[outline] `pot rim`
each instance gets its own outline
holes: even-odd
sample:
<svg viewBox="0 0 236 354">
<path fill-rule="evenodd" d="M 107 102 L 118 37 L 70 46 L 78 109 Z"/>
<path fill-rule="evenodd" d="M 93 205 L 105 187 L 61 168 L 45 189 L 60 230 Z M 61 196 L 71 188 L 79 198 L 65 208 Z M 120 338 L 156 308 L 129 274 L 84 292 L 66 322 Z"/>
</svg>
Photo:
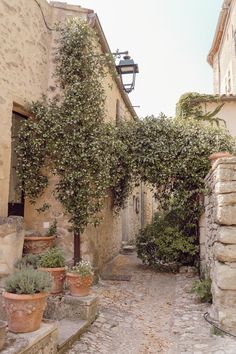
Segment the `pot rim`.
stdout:
<svg viewBox="0 0 236 354">
<path fill-rule="evenodd" d="M 208 157 L 209 159 L 210 160 L 216 159 L 216 157 L 233 157 L 233 156 L 230 152 L 226 151 L 221 151 L 213 153 Z"/>
<path fill-rule="evenodd" d="M 65 267 L 54 267 L 56 268 L 48 267 L 38 267 L 40 268 L 36 268 L 40 271 L 44 271 L 57 272 L 65 272 Z"/>
<path fill-rule="evenodd" d="M 24 240 L 28 240 L 26 241 L 30 240 L 35 241 L 42 240 L 44 240 L 42 241 L 47 240 L 53 239 L 57 236 L 55 235 L 51 236 L 26 236 L 25 235 Z"/>
<path fill-rule="evenodd" d="M 66 275 L 70 277 L 76 277 L 87 278 L 91 278 L 94 276 L 92 275 L 88 275 L 83 277 L 79 274 L 77 273 L 67 272 Z"/>
<path fill-rule="evenodd" d="M 48 292 L 44 292 L 32 294 L 19 294 L 11 293 L 6 291 L 4 292 L 3 292 L 2 296 L 7 299 L 18 300 L 24 300 L 39 299 L 47 297 L 49 294 Z"/>
</svg>

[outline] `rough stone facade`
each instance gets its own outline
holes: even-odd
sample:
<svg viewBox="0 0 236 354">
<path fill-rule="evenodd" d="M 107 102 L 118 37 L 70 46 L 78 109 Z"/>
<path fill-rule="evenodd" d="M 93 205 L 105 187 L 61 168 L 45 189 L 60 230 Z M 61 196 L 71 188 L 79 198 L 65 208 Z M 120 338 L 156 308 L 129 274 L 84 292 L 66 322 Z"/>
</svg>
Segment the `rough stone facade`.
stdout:
<svg viewBox="0 0 236 354">
<path fill-rule="evenodd" d="M 53 76 L 54 69 L 53 54 L 57 33 L 46 28 L 40 8 L 34 0 L 0 0 L 0 38 L 1 42 L 0 63 L 0 130 L 1 134 L 0 141 L 0 216 L 7 216 L 10 184 L 10 177 L 12 148 L 11 141 L 12 111 L 28 116 L 26 103 L 40 99 L 42 93 L 49 97 L 55 93 L 55 82 Z M 138 187 L 133 193 L 125 210 L 118 217 L 113 214 L 111 206 L 111 198 L 107 198 L 105 207 L 103 211 L 103 222 L 96 229 L 92 227 L 87 228 L 82 237 L 81 249 L 83 257 L 92 261 L 94 265 L 100 269 L 104 263 L 108 261 L 119 252 L 122 240 L 127 242 L 134 237 L 141 225 L 141 213 L 137 212 L 133 204 L 134 197 L 141 200 L 141 191 Z M 69 230 L 68 217 L 64 212 L 60 204 L 56 201 L 51 192 L 56 181 L 52 178 L 49 188 L 34 207 L 26 199 L 24 208 L 25 224 L 29 228 L 44 232 L 55 219 L 58 221 L 58 234 L 57 243 L 65 249 L 67 258 L 71 258 L 73 253 L 73 235 Z M 48 2 L 44 0 L 38 0 L 48 26 L 53 28 L 55 23 L 64 21 L 69 17 L 74 17 L 78 16 L 88 20 L 96 29 L 99 35 L 101 51 L 105 52 L 110 51 L 97 16 L 90 10 L 60 2 Z M 136 116 L 127 94 L 122 89 L 119 79 L 109 74 L 104 81 L 106 96 L 106 120 L 115 124 L 119 120 L 131 120 Z M 50 212 L 39 214 L 35 209 L 42 205 L 42 200 L 51 203 L 52 207 Z"/>
<path fill-rule="evenodd" d="M 236 157 L 224 158 L 219 159 L 215 162 L 206 178 L 206 185 L 209 189 L 209 193 L 205 200 L 205 245 L 202 240 L 201 247 L 201 254 L 206 256 L 202 260 L 202 266 L 209 271 L 210 276 L 212 280 L 213 306 L 213 316 L 219 320 L 221 324 L 227 327 L 234 327 L 236 324 L 236 235 Z"/>
</svg>

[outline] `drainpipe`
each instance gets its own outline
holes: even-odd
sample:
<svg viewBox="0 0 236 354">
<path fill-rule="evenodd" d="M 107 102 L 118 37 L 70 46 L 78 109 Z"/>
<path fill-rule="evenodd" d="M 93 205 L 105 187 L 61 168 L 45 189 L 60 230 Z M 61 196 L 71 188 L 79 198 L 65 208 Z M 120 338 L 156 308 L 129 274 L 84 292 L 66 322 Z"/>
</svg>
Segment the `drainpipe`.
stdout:
<svg viewBox="0 0 236 354">
<path fill-rule="evenodd" d="M 74 264 L 75 266 L 77 262 L 78 263 L 81 259 L 80 240 L 80 231 L 76 231 L 78 232 L 74 232 Z"/>
</svg>

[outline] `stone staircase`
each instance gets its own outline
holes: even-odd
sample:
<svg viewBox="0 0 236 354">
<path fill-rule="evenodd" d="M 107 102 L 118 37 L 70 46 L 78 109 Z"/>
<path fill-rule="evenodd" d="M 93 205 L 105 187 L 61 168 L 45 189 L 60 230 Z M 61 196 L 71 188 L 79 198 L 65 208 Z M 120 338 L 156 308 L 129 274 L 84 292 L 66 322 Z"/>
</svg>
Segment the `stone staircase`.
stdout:
<svg viewBox="0 0 236 354">
<path fill-rule="evenodd" d="M 86 331 L 92 322 L 96 319 L 98 312 L 98 300 L 97 296 L 92 295 L 85 297 L 75 297 L 67 294 L 62 296 L 49 296 L 44 314 L 44 319 L 39 330 L 34 332 L 22 334 L 14 334 L 9 332 L 7 336 L 7 340 L 1 354 L 33 354 L 37 353 L 44 354 L 62 354 Z M 4 312 L 1 317 L 4 319 Z"/>
</svg>

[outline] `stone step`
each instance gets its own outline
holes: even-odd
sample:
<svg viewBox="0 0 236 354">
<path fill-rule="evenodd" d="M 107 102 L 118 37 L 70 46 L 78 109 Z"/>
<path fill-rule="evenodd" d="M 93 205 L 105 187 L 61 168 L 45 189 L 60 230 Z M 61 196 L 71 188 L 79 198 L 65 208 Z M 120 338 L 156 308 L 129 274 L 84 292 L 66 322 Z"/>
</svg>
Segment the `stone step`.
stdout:
<svg viewBox="0 0 236 354">
<path fill-rule="evenodd" d="M 60 321 L 58 321 L 58 354 L 62 354 L 63 353 L 86 331 L 90 324 L 88 321 L 84 320 L 72 320 L 64 319 Z"/>
<path fill-rule="evenodd" d="M 131 254 L 135 251 L 135 247 L 134 245 L 130 245 L 126 244 L 128 245 L 123 245 L 122 248 L 122 254 Z"/>
</svg>

